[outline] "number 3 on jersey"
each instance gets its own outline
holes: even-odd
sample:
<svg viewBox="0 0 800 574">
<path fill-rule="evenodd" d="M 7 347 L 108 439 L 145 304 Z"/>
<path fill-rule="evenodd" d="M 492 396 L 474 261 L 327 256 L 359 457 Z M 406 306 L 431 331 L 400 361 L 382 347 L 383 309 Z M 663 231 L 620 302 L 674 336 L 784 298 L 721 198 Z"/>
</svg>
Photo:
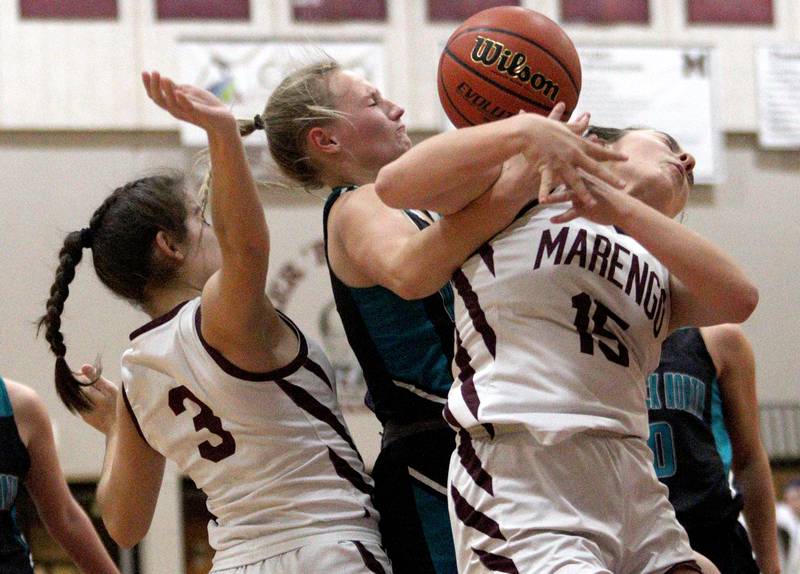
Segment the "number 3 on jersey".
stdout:
<svg viewBox="0 0 800 574">
<path fill-rule="evenodd" d="M 610 361 L 624 367 L 629 367 L 629 353 L 627 348 L 614 333 L 606 328 L 606 323 L 609 319 L 613 322 L 622 330 L 628 330 L 629 324 L 602 303 L 593 299 L 589 294 L 584 292 L 572 297 L 572 307 L 577 310 L 574 323 L 579 335 L 580 343 L 580 351 L 585 354 L 594 355 L 594 347 L 595 337 L 598 337 L 597 344 L 603 355 Z M 606 339 L 616 344 L 616 349 L 604 341 L 601 339 Z M 590 331 L 590 313 L 594 303 L 594 312 L 591 316 L 592 327 Z"/>
<path fill-rule="evenodd" d="M 234 454 L 236 447 L 233 435 L 222 427 L 222 422 L 205 403 L 198 398 L 185 386 L 180 386 L 170 389 L 168 395 L 168 402 L 171 409 L 176 416 L 181 415 L 186 409 L 185 401 L 188 400 L 196 404 L 201 411 L 192 418 L 196 432 L 205 429 L 222 440 L 215 447 L 207 439 L 198 445 L 198 449 L 202 458 L 214 462 L 218 462 Z"/>
</svg>

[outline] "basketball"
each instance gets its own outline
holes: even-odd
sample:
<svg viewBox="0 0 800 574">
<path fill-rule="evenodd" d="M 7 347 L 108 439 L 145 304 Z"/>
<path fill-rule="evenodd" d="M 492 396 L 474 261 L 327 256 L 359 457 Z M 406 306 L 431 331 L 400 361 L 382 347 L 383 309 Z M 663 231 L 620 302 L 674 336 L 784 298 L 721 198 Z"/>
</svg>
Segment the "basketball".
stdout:
<svg viewBox="0 0 800 574">
<path fill-rule="evenodd" d="M 489 122 L 511 116 L 522 110 L 546 116 L 559 101 L 565 102 L 566 108 L 563 119 L 568 119 L 578 101 L 581 85 L 581 67 L 579 57 L 573 43 L 559 25 L 540 13 L 520 7 L 505 6 L 483 10 L 465 21 L 451 35 L 440 58 L 438 70 L 438 92 L 441 103 L 450 121 L 458 128 Z"/>
</svg>

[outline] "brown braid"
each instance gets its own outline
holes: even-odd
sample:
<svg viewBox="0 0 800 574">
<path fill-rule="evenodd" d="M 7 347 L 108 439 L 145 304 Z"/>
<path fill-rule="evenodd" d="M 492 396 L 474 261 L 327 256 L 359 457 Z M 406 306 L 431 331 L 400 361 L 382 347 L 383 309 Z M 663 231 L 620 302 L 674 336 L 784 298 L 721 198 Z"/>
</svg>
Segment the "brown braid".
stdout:
<svg viewBox="0 0 800 574">
<path fill-rule="evenodd" d="M 61 315 L 63 311 L 65 301 L 69 294 L 69 285 L 75 276 L 75 269 L 82 259 L 81 233 L 77 231 L 68 234 L 59 253 L 59 264 L 46 306 L 47 312 L 39 321 L 39 328 L 45 327 L 45 338 L 48 342 L 52 351 L 56 356 L 55 373 L 56 390 L 63 403 L 73 412 L 87 410 L 92 405 L 82 390 L 82 383 L 76 379 L 65 360 L 66 348 L 63 335 L 60 330 L 61 326 Z"/>
<path fill-rule="evenodd" d="M 91 247 L 95 271 L 102 282 L 114 292 L 135 304 L 144 304 L 148 286 L 162 285 L 173 279 L 176 270 L 157 261 L 153 255 L 153 243 L 158 232 L 163 230 L 172 234 L 177 240 L 182 241 L 187 233 L 185 224 L 188 212 L 182 174 L 173 173 L 148 177 L 133 181 L 115 190 L 92 215 L 88 229 L 68 233 L 59 254 L 59 263 L 46 305 L 46 314 L 39 319 L 39 329 L 44 328 L 46 338 L 56 358 L 55 371 L 56 390 L 63 403 L 73 412 L 89 410 L 92 405 L 82 389 L 88 384 L 78 380 L 65 359 L 66 347 L 61 329 L 61 317 L 75 271 L 82 258 L 83 247 Z"/>
</svg>

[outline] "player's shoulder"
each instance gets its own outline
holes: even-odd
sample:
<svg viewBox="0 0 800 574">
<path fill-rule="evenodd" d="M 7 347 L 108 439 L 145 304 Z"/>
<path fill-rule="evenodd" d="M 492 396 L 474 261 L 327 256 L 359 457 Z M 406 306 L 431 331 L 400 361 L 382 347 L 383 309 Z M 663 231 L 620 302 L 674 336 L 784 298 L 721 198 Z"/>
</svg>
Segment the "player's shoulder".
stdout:
<svg viewBox="0 0 800 574">
<path fill-rule="evenodd" d="M 46 425 L 50 424 L 49 416 L 44 401 L 36 391 L 30 387 L 12 380 L 4 379 L 7 391 L 12 407 L 16 423 L 23 441 L 27 446 L 29 437 L 38 432 Z"/>
<path fill-rule="evenodd" d="M 754 361 L 752 347 L 740 325 L 736 324 L 722 324 L 713 326 L 699 328 L 707 349 L 719 373 L 729 368 L 741 368 L 748 365 L 752 366 Z"/>
<path fill-rule="evenodd" d="M 35 390 L 28 386 L 9 379 L 4 379 L 7 392 L 16 416 L 23 416 L 32 414 L 45 409 L 43 400 Z"/>
<path fill-rule="evenodd" d="M 373 184 L 367 184 L 342 194 L 330 210 L 327 225 L 330 239 L 338 238 L 348 243 L 377 245 L 387 238 L 397 239 L 417 232 L 418 228 L 409 221 L 403 210 L 390 207 L 379 198 Z"/>
<path fill-rule="evenodd" d="M 332 223 L 339 219 L 355 217 L 363 217 L 367 215 L 373 215 L 376 209 L 385 210 L 392 210 L 383 203 L 375 191 L 375 184 L 366 184 L 342 193 L 341 194 L 331 208 L 329 218 Z"/>
<path fill-rule="evenodd" d="M 193 317 L 201 303 L 201 299 L 199 296 L 192 299 L 182 302 L 166 313 L 151 320 L 129 334 L 129 338 L 134 344 L 141 343 L 156 334 L 175 329 L 179 327 L 183 319 L 187 314 Z"/>
<path fill-rule="evenodd" d="M 701 327 L 700 331 L 707 346 L 722 350 L 738 351 L 749 347 L 749 343 L 742 328 L 739 324 L 726 323 L 712 326 Z"/>
</svg>

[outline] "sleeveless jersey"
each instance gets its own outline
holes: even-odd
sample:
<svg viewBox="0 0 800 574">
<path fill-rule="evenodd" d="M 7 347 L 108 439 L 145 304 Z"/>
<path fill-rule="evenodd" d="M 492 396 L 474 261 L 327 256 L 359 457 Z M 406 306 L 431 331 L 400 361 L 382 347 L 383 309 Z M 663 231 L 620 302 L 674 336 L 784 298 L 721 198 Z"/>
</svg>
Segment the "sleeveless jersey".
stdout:
<svg viewBox="0 0 800 574">
<path fill-rule="evenodd" d="M 731 443 L 724 423 L 720 391 L 714 364 L 698 328 L 686 328 L 675 331 L 664 342 L 659 367 L 648 378 L 647 402 L 650 420 L 650 447 L 653 451 L 656 473 L 669 489 L 669 497 L 683 526 L 702 526 L 737 518 L 742 506 L 741 497 L 732 492 L 728 480 L 732 454 Z"/>
<path fill-rule="evenodd" d="M 479 250 L 452 276 L 456 292 L 456 350 L 454 364 L 455 381 L 444 414 L 451 426 L 468 428 L 483 424 L 491 435 L 494 424 L 524 424 L 539 442 L 552 445 L 577 432 L 592 430 L 647 439 L 648 423 L 645 405 L 645 379 L 658 363 L 661 344 L 668 330 L 670 306 L 667 269 L 637 242 L 615 228 L 580 219 L 564 224 L 553 224 L 548 219 L 568 208 L 568 203 L 544 208 L 533 202 L 512 224 Z"/>
<path fill-rule="evenodd" d="M 318 345 L 308 340 L 288 318 L 281 317 L 294 330 L 299 342 L 299 353 L 291 363 L 272 372 L 256 373 L 237 368 L 202 338 L 200 298 L 183 304 L 131 334 L 132 345 L 122 357 L 123 395 L 143 438 L 154 449 L 173 462 L 208 496 L 207 506 L 214 518 L 208 523 L 209 541 L 215 551 L 214 568 L 231 568 L 251 563 L 309 544 L 347 540 L 380 542 L 377 527 L 378 516 L 371 499 L 373 488 L 339 411 L 331 367 Z"/>
<path fill-rule="evenodd" d="M 369 394 L 367 403 L 384 425 L 388 422 L 412 423 L 416 420 L 441 421 L 441 411 L 452 382 L 450 366 L 453 354 L 453 290 L 448 283 L 436 293 L 419 300 L 405 300 L 382 286 L 355 288 L 345 285 L 333 272 L 328 261 L 335 303 L 346 333 L 348 341 L 363 371 Z M 327 257 L 327 224 L 329 213 L 335 202 L 343 194 L 356 188 L 352 187 L 336 187 L 329 196 L 325 205 L 323 218 Z M 426 228 L 434 217 L 427 211 L 403 210 L 407 217 L 420 229 Z"/>
<path fill-rule="evenodd" d="M 0 376 L 0 572 L 10 574 L 29 574 L 33 572 L 30 550 L 17 524 L 15 503 L 19 490 L 22 486 L 30 468 L 30 460 L 28 452 L 19 434 L 14 417 L 12 406 L 4 381 Z"/>
</svg>

